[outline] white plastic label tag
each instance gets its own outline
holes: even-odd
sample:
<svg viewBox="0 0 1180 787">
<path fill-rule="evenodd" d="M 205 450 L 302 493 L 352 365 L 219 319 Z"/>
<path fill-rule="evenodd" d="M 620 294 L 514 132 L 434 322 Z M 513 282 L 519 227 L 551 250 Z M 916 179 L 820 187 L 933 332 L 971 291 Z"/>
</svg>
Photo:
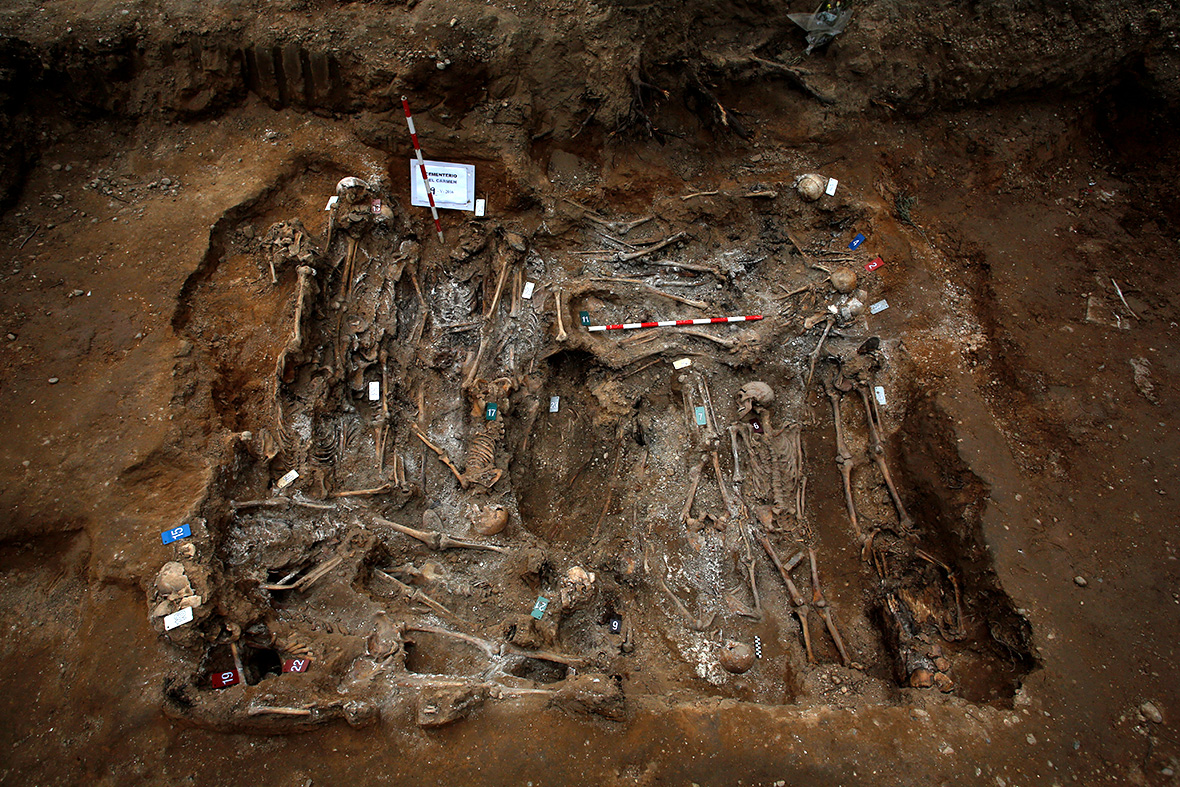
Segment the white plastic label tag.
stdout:
<svg viewBox="0 0 1180 787">
<path fill-rule="evenodd" d="M 194 619 L 194 613 L 192 607 L 186 607 L 176 612 L 164 617 L 164 626 L 166 631 L 190 622 Z"/>
</svg>

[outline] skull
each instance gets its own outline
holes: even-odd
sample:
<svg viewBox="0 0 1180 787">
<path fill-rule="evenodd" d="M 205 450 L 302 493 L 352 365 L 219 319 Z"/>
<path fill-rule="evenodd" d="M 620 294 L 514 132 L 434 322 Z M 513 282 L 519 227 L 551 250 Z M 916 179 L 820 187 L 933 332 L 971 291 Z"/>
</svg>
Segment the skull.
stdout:
<svg viewBox="0 0 1180 787">
<path fill-rule="evenodd" d="M 818 174 L 810 173 L 800 176 L 797 180 L 795 186 L 802 198 L 806 201 L 813 202 L 819 199 L 822 195 L 827 184 L 827 178 Z"/>
<path fill-rule="evenodd" d="M 744 385 L 739 391 L 739 417 L 744 417 L 750 414 L 752 408 L 756 405 L 762 408 L 767 406 L 774 401 L 775 395 L 772 388 L 768 384 L 758 381 L 754 381 Z"/>
<path fill-rule="evenodd" d="M 355 177 L 345 177 L 338 182 L 336 189 L 336 195 L 343 201 L 350 204 L 356 204 L 364 200 L 369 191 L 370 187 L 367 182 Z"/>
<path fill-rule="evenodd" d="M 155 581 L 156 588 L 160 596 L 171 599 L 187 597 L 193 593 L 183 566 L 177 562 L 167 562 L 160 570 Z"/>
<path fill-rule="evenodd" d="M 735 674 L 741 674 L 746 672 L 754 665 L 755 655 L 750 645 L 729 640 L 722 647 L 718 659 L 721 666 L 729 672 Z"/>
<path fill-rule="evenodd" d="M 857 280 L 857 276 L 855 272 L 852 268 L 845 266 L 840 266 L 831 273 L 829 278 L 834 288 L 839 292 L 845 294 L 851 293 L 856 288 Z"/>
<path fill-rule="evenodd" d="M 593 595 L 596 576 L 594 572 L 586 570 L 579 566 L 573 566 L 559 582 L 559 592 L 562 610 L 570 610 L 580 605 Z"/>
<path fill-rule="evenodd" d="M 496 535 L 505 529 L 509 520 L 509 513 L 502 505 L 492 504 L 485 507 L 472 506 L 471 515 L 472 528 L 478 533 L 485 536 Z"/>
</svg>

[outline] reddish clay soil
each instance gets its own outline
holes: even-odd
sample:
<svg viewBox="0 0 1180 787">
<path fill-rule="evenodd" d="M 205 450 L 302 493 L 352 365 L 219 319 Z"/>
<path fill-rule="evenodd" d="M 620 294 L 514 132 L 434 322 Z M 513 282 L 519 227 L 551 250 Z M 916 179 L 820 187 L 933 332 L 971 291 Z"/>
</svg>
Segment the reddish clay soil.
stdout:
<svg viewBox="0 0 1180 787">
<path fill-rule="evenodd" d="M 1180 758 L 1177 379 L 1179 20 L 1175 8 L 1065 2 L 855 6 L 848 29 L 810 55 L 785 6 L 699 2 L 677 6 L 547 1 L 518 6 L 463 3 L 10 4 L 0 14 L 0 391 L 0 680 L 0 784 L 485 784 L 489 785 L 1176 784 Z M 487 215 L 443 210 L 440 242 L 426 209 L 409 205 L 408 97 L 427 158 L 473 164 Z M 592 325 L 758 313 L 760 322 L 591 333 Z M 813 173 L 836 190 L 809 201 L 799 177 Z M 185 524 L 192 534 L 165 545 L 160 535 Z"/>
</svg>

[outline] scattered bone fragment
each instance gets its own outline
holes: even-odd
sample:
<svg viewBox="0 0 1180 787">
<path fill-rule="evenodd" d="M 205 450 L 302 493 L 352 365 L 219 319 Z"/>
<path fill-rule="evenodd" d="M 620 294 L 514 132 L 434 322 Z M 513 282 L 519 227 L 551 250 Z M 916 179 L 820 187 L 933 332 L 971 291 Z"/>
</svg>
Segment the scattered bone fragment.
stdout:
<svg viewBox="0 0 1180 787">
<path fill-rule="evenodd" d="M 467 717 L 484 703 L 488 690 L 486 686 L 469 685 L 449 686 L 423 687 L 418 695 L 416 720 L 419 726 L 425 728 L 434 728 L 441 727 Z"/>
<path fill-rule="evenodd" d="M 548 705 L 576 715 L 596 715 L 612 721 L 622 721 L 626 718 L 625 697 L 619 680 L 611 676 L 599 673 L 586 673 L 569 677 L 550 699 Z"/>
<path fill-rule="evenodd" d="M 1140 393 L 1152 404 L 1159 405 L 1159 398 L 1155 391 L 1155 387 L 1152 378 L 1151 363 L 1145 358 L 1131 358 L 1129 362 L 1133 370 L 1133 380 Z"/>
<path fill-rule="evenodd" d="M 375 660 L 386 659 L 402 647 L 401 633 L 396 625 L 383 610 L 378 610 L 373 617 L 373 629 L 366 641 L 366 653 Z"/>
<path fill-rule="evenodd" d="M 1164 720 L 1163 715 L 1154 702 L 1148 701 L 1144 701 L 1140 706 L 1139 710 L 1148 721 L 1158 725 L 1163 724 Z"/>
</svg>

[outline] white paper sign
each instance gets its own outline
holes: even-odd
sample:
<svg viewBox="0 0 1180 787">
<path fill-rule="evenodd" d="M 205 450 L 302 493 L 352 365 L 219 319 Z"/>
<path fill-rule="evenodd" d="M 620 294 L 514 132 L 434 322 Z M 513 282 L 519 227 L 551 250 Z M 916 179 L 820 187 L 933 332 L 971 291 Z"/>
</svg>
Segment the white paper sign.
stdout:
<svg viewBox="0 0 1180 787">
<path fill-rule="evenodd" d="M 691 366 L 691 360 L 687 358 L 683 358 L 673 362 L 673 367 L 678 370 Z"/>
<path fill-rule="evenodd" d="M 890 307 L 886 300 L 882 300 L 875 303 L 870 306 L 870 313 L 874 315 Z"/>
<path fill-rule="evenodd" d="M 372 403 L 380 400 L 380 381 L 370 381 L 368 385 L 368 398 Z"/>
<path fill-rule="evenodd" d="M 536 285 L 532 282 L 526 282 L 523 287 L 522 296 L 525 299 L 531 299 Z"/>
<path fill-rule="evenodd" d="M 437 208 L 471 211 L 475 210 L 475 166 L 471 165 L 426 160 L 425 164 L 435 202 Z M 419 165 L 416 159 L 410 159 L 411 206 L 429 207 L 429 200 Z"/>
<path fill-rule="evenodd" d="M 834 178 L 829 178 L 826 188 L 826 194 L 830 196 L 835 195 L 838 184 L 838 180 Z"/>
<path fill-rule="evenodd" d="M 186 607 L 163 618 L 165 630 L 170 630 L 187 623 L 191 622 L 194 618 L 194 613 L 192 607 Z"/>
<path fill-rule="evenodd" d="M 554 413 L 559 412 L 559 404 L 560 396 L 552 396 L 550 399 L 549 412 Z"/>
<path fill-rule="evenodd" d="M 885 390 L 883 386 L 875 386 L 874 389 L 876 399 L 880 406 L 886 406 L 886 395 Z"/>
<path fill-rule="evenodd" d="M 285 474 L 277 481 L 276 485 L 278 489 L 284 489 L 296 480 L 300 476 L 297 470 L 292 469 Z"/>
</svg>

